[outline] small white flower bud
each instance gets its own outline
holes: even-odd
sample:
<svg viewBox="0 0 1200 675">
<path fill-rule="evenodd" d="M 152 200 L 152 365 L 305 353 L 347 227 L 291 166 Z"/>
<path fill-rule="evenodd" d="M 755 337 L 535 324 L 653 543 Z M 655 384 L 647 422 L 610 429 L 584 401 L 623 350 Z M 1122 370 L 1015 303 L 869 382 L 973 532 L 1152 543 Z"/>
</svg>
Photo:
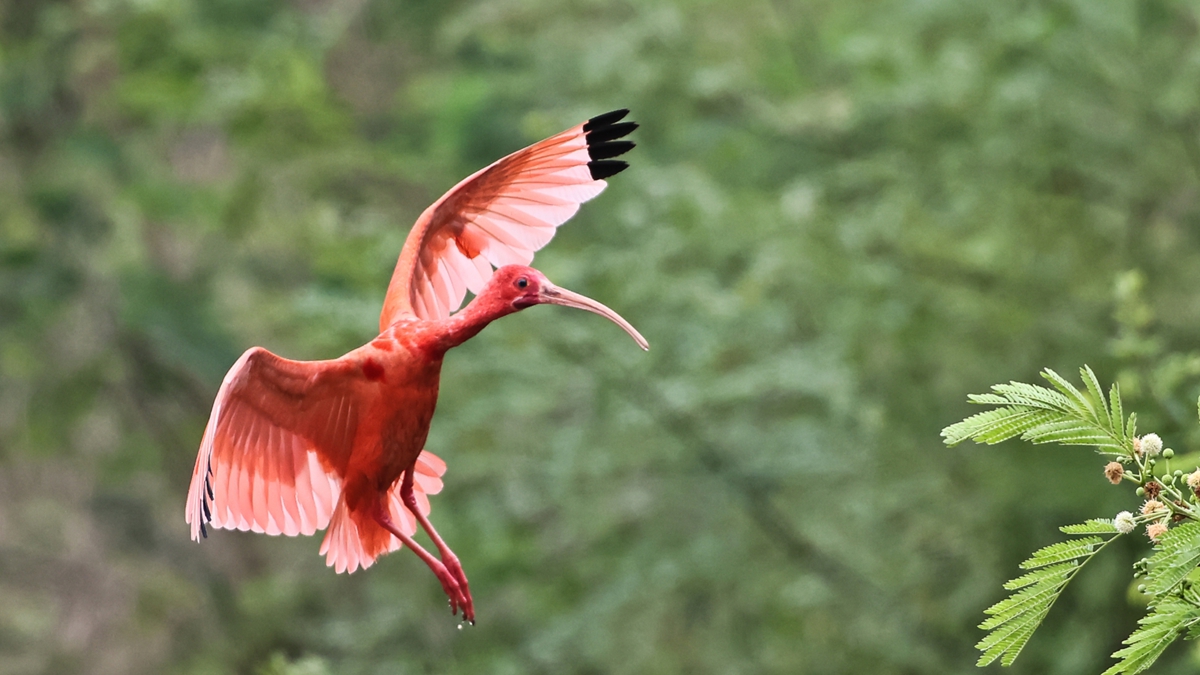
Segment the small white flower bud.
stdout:
<svg viewBox="0 0 1200 675">
<path fill-rule="evenodd" d="M 1160 437 L 1157 434 L 1151 433 L 1141 437 L 1141 449 L 1146 455 L 1152 457 L 1158 455 L 1162 450 L 1163 445 Z"/>
<path fill-rule="evenodd" d="M 1129 511 L 1122 511 L 1115 516 L 1114 523 L 1115 529 L 1122 534 L 1127 534 L 1133 531 L 1136 525 L 1134 517 Z"/>
<path fill-rule="evenodd" d="M 1195 472 L 1188 474 L 1186 480 L 1188 487 L 1195 491 L 1200 491 L 1200 467 Z"/>
</svg>

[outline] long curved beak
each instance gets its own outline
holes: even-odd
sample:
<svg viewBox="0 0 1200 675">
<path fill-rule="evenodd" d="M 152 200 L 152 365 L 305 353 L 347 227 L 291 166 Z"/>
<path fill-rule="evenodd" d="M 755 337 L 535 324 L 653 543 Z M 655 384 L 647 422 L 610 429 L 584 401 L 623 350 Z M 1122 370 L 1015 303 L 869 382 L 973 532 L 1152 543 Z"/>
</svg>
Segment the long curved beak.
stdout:
<svg viewBox="0 0 1200 675">
<path fill-rule="evenodd" d="M 643 350 L 649 350 L 649 345 L 645 338 L 630 324 L 616 312 L 599 302 L 577 293 L 549 284 L 543 284 L 539 293 L 539 299 L 542 303 L 560 305 L 585 310 L 603 316 L 619 326 L 628 333 Z"/>
</svg>

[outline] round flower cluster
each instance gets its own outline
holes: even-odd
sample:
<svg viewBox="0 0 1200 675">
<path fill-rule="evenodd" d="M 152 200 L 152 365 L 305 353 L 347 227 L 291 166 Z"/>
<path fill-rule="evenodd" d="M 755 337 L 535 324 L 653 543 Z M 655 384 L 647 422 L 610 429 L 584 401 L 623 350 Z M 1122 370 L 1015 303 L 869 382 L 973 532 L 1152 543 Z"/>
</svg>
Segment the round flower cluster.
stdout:
<svg viewBox="0 0 1200 675">
<path fill-rule="evenodd" d="M 1140 449 L 1146 456 L 1151 457 L 1157 456 L 1163 450 L 1163 444 L 1161 439 L 1156 433 L 1150 433 L 1140 438 Z"/>
<path fill-rule="evenodd" d="M 1148 499 L 1143 505 L 1141 509 L 1141 513 L 1146 516 L 1151 516 L 1152 514 L 1156 514 L 1161 511 L 1164 512 L 1168 509 L 1163 503 L 1155 499 Z M 1166 515 L 1164 513 L 1158 515 Z"/>
<path fill-rule="evenodd" d="M 1195 472 L 1188 474 L 1186 480 L 1187 486 L 1200 495 L 1200 467 Z"/>
<path fill-rule="evenodd" d="M 1163 487 L 1161 483 L 1151 480 L 1146 483 L 1143 487 L 1143 492 L 1148 499 L 1153 500 L 1157 498 L 1161 494 Z"/>
<path fill-rule="evenodd" d="M 1114 519 L 1114 526 L 1117 531 L 1122 534 L 1127 534 L 1133 531 L 1136 525 L 1135 517 L 1129 511 L 1122 511 L 1117 514 Z"/>
<path fill-rule="evenodd" d="M 1114 485 L 1116 485 L 1120 483 L 1124 474 L 1124 466 L 1119 462 L 1114 461 L 1107 464 L 1104 469 L 1104 474 L 1108 481 Z"/>
</svg>

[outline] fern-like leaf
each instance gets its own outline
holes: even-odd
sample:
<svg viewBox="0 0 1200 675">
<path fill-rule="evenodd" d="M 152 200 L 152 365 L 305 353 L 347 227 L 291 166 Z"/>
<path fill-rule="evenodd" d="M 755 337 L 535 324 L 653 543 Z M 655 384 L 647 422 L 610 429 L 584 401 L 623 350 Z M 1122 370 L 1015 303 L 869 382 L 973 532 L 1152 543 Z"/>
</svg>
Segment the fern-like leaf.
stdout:
<svg viewBox="0 0 1200 675">
<path fill-rule="evenodd" d="M 1110 390 L 1109 400 L 1110 404 L 1110 420 L 1113 428 L 1122 433 L 1122 442 L 1128 441 L 1131 437 L 1124 437 L 1124 420 L 1123 411 L 1118 384 L 1114 382 Z"/>
<path fill-rule="evenodd" d="M 1018 590 L 1042 581 L 1050 577 L 1061 573 L 1067 568 L 1078 566 L 1078 562 L 1070 561 L 1036 569 L 1021 576 L 1006 582 L 1002 587 L 1007 590 Z"/>
<path fill-rule="evenodd" d="M 1095 417 L 1095 421 L 1105 428 L 1111 429 L 1113 421 L 1110 417 L 1109 404 L 1099 383 L 1094 373 L 1090 367 L 1086 365 L 1080 369 L 1081 378 L 1084 382 L 1093 401 L 1089 401 L 1091 410 Z"/>
<path fill-rule="evenodd" d="M 944 430 L 943 434 L 951 445 L 972 438 L 981 443 L 994 444 L 1024 434 L 1031 429 L 1059 418 L 1055 412 L 1012 406 L 1008 406 L 976 414 L 957 424 Z"/>
<path fill-rule="evenodd" d="M 1022 569 L 1033 569 L 1078 558 L 1090 556 L 1094 551 L 1095 547 L 1103 544 L 1104 540 L 1096 536 L 1061 542 L 1044 547 L 1034 552 L 1031 558 L 1019 564 Z"/>
<path fill-rule="evenodd" d="M 1067 534 L 1118 534 L 1112 519 L 1091 519 L 1080 524 L 1063 526 L 1058 529 Z"/>
<path fill-rule="evenodd" d="M 1186 631 L 1189 637 L 1195 637 L 1200 623 L 1200 606 L 1195 587 L 1180 583 L 1200 564 L 1200 522 L 1190 521 L 1169 530 L 1160 537 L 1155 546 L 1156 552 L 1149 560 L 1146 589 L 1154 597 L 1150 613 L 1139 621 L 1139 627 L 1123 642 L 1126 646 L 1112 655 L 1118 662 L 1106 671 L 1105 675 L 1131 674 L 1140 672 L 1150 667 L 1170 644 Z"/>
<path fill-rule="evenodd" d="M 1083 393 L 1075 387 L 1071 383 L 1051 369 L 1043 369 L 1042 376 L 1053 384 L 1055 388 L 1070 400 L 1072 405 L 1083 415 L 1085 416 L 1091 411 L 1092 405 Z"/>
<path fill-rule="evenodd" d="M 1200 619 L 1200 607 L 1190 602 L 1177 598 L 1166 598 L 1153 607 L 1151 612 L 1139 621 L 1139 627 L 1122 643 L 1128 645 L 1111 655 L 1120 661 L 1105 671 L 1103 675 L 1133 674 L 1143 671 L 1150 667 L 1162 653 L 1183 631 L 1192 629 Z"/>
<path fill-rule="evenodd" d="M 1053 442 L 1065 445 L 1091 445 L 1101 447 L 1114 447 L 1118 449 L 1123 448 L 1123 444 L 1116 441 L 1111 434 L 1098 427 L 1094 423 L 1082 420 L 1064 419 L 1045 423 L 1028 430 L 1022 435 L 1022 439 L 1038 444 L 1049 443 Z"/>
<path fill-rule="evenodd" d="M 1003 400 L 1025 406 L 1060 411 L 1074 411 L 1082 413 L 1073 400 L 1051 389 L 1031 384 L 1016 382 L 1012 382 L 1008 384 L 995 385 L 991 388 L 996 393 L 991 395 L 978 395 L 969 397 L 973 402 L 988 403 L 987 397 L 999 395 Z"/>
<path fill-rule="evenodd" d="M 1157 552 L 1150 558 L 1147 579 L 1147 591 L 1156 595 L 1161 595 L 1169 592 L 1200 564 L 1200 522 L 1190 521 L 1169 530 L 1161 536 L 1157 543 Z"/>
<path fill-rule="evenodd" d="M 972 395 L 968 399 L 976 404 L 998 406 L 992 410 L 976 414 L 943 429 L 942 434 L 947 445 L 955 445 L 970 438 L 980 443 L 993 444 L 1016 437 L 1038 444 L 1088 445 L 1117 454 L 1130 452 L 1134 420 L 1132 414 L 1127 422 L 1122 419 L 1123 411 L 1118 388 L 1114 385 L 1107 397 L 1093 371 L 1086 366 L 1080 371 L 1087 392 L 1079 389 L 1049 368 L 1042 374 L 1054 388 L 1025 383 L 1014 382 L 992 386 L 992 393 Z"/>
<path fill-rule="evenodd" d="M 990 617 L 980 624 L 981 629 L 991 631 L 975 646 L 983 652 L 977 664 L 981 667 L 999 659 L 1004 666 L 1011 665 L 1047 614 L 1066 586 L 1082 566 L 1097 552 L 1118 534 L 1110 521 L 1090 520 L 1083 524 L 1067 526 L 1063 530 L 1070 533 L 1111 535 L 1107 540 L 1099 536 L 1089 536 L 1061 542 L 1039 549 L 1027 560 L 1021 563 L 1020 568 L 1031 571 L 1006 583 L 1005 588 L 1015 593 L 984 611 Z"/>
</svg>

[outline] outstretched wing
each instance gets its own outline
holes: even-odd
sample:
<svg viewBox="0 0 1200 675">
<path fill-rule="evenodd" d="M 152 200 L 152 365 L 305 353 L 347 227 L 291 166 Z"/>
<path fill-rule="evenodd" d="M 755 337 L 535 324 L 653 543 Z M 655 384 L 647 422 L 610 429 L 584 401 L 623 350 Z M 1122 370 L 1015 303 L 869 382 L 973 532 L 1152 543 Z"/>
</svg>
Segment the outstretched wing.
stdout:
<svg viewBox="0 0 1200 675">
<path fill-rule="evenodd" d="M 380 320 L 381 332 L 406 313 L 425 319 L 444 319 L 461 306 L 467 290 L 478 293 L 490 278 L 494 268 L 509 264 L 529 264 L 535 252 L 551 240 L 556 228 L 576 213 L 582 203 L 598 195 L 607 185 L 604 179 L 626 169 L 627 162 L 611 159 L 633 149 L 634 142 L 619 140 L 637 128 L 636 122 L 621 122 L 629 110 L 617 110 L 597 117 L 505 157 L 460 182 L 420 216 L 408 236 L 391 279 Z"/>
<path fill-rule="evenodd" d="M 271 534 L 308 535 L 327 526 L 340 492 L 341 479 L 353 446 L 360 413 L 356 388 L 371 386 L 358 368 L 346 361 L 291 361 L 257 346 L 244 353 L 227 374 L 218 393 L 200 447 L 189 491 L 185 513 L 194 540 L 207 535 L 206 523 L 218 528 L 249 530 Z M 444 466 L 439 459 L 428 460 L 426 452 L 421 458 L 433 466 Z"/>
</svg>

